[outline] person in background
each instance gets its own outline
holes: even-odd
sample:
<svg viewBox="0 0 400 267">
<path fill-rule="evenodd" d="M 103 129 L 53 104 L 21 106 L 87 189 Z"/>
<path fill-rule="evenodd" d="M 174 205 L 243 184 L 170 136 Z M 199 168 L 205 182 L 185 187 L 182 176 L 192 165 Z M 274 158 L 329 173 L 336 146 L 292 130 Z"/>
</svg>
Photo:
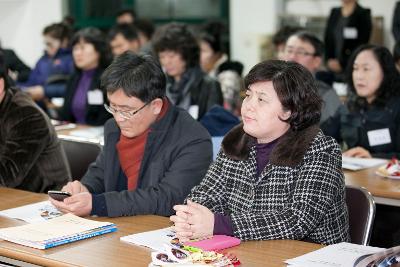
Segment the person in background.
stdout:
<svg viewBox="0 0 400 267">
<path fill-rule="evenodd" d="M 135 53 L 139 53 L 140 46 L 140 42 L 138 34 L 134 26 L 130 24 L 117 24 L 110 30 L 108 34 L 108 38 L 111 50 L 113 57 L 118 56 L 127 51 L 131 51 Z"/>
<path fill-rule="evenodd" d="M 65 154 L 59 141 L 56 133 L 47 116 L 33 101 L 29 95 L 16 88 L 10 87 L 4 60 L 2 53 L 0 51 L 0 160 L 0 186 L 9 187 L 36 192 L 46 193 L 49 190 L 59 190 L 63 184 L 71 180 L 71 176 Z"/>
<path fill-rule="evenodd" d="M 299 31 L 290 36 L 286 42 L 284 53 L 284 59 L 287 60 L 294 61 L 302 65 L 306 68 L 315 76 L 315 74 L 320 67 L 323 59 L 324 44 L 314 35 L 304 31 Z M 320 95 L 323 101 L 320 124 L 322 123 L 334 115 L 342 104 L 337 94 L 334 89 L 322 81 L 316 80 L 319 95 Z"/>
<path fill-rule="evenodd" d="M 69 44 L 71 33 L 71 29 L 66 24 L 60 23 L 56 23 L 48 26 L 43 30 L 43 36 L 46 48 L 45 53 L 39 60 L 31 72 L 28 80 L 24 83 L 18 83 L 19 86 L 23 87 L 23 90 L 28 92 L 34 100 L 39 101 L 45 98 L 59 97 L 63 97 L 65 93 L 66 82 L 73 71 L 73 61 Z"/>
<path fill-rule="evenodd" d="M 115 217 L 145 214 L 153 214 L 165 216 L 171 215 L 173 205 L 182 202 L 192 187 L 198 184 L 204 176 L 211 161 L 212 155 L 212 148 L 210 138 L 206 130 L 185 111 L 173 105 L 165 95 L 165 76 L 159 64 L 153 57 L 146 55 L 136 55 L 129 51 L 116 58 L 113 62 L 105 71 L 102 77 L 102 85 L 107 91 L 110 105 L 106 105 L 107 110 L 115 117 L 105 124 L 105 145 L 97 159 L 90 167 L 81 181 L 75 181 L 67 184 L 62 190 L 72 193 L 72 197 L 66 198 L 63 202 L 51 200 L 56 207 L 64 212 L 70 212 L 80 216 L 94 215 Z"/>
<path fill-rule="evenodd" d="M 344 142 L 348 150 L 343 153 L 343 155 L 352 157 L 369 158 L 373 157 L 384 158 L 400 157 L 400 98 L 399 94 L 400 82 L 400 76 L 397 70 L 392 56 L 389 50 L 384 47 L 372 45 L 363 45 L 356 50 L 350 59 L 347 74 L 348 88 L 351 93 L 345 106 L 339 109 L 333 118 L 325 122 L 321 127 L 327 135 L 334 136 L 339 142 Z"/>
<path fill-rule="evenodd" d="M 200 56 L 200 65 L 203 71 L 212 77 L 217 78 L 218 67 L 224 62 L 228 61 L 228 56 L 225 52 L 225 48 L 222 40 L 225 29 L 223 24 L 219 22 L 209 22 L 202 27 L 202 30 L 199 36 Z"/>
<path fill-rule="evenodd" d="M 218 82 L 205 74 L 201 69 L 199 64 L 200 56 L 200 50 L 196 39 L 186 24 L 176 23 L 169 23 L 159 28 L 156 32 L 153 38 L 153 46 L 163 68 L 167 75 L 167 89 L 166 94 L 172 103 L 188 111 L 194 118 L 199 120 L 213 105 L 223 105 L 223 98 L 220 86 Z"/>
<path fill-rule="evenodd" d="M 116 23 L 119 24 L 132 24 L 135 22 L 137 15 L 136 17 L 136 12 L 132 9 L 121 9 L 116 15 Z"/>
<path fill-rule="evenodd" d="M 328 69 L 336 74 L 338 80 L 342 79 L 342 75 L 347 65 L 349 58 L 358 46 L 368 43 L 372 32 L 372 22 L 370 9 L 362 8 L 357 2 L 357 0 L 342 0 L 342 7 L 333 8 L 330 13 L 325 30 L 325 57 Z"/>
<path fill-rule="evenodd" d="M 272 38 L 272 42 L 274 46 L 276 54 L 276 59 L 283 60 L 284 58 L 284 51 L 286 42 L 289 37 L 290 36 L 294 33 L 298 31 L 303 30 L 303 28 L 295 26 L 284 26 L 278 30 L 273 36 Z"/>
<path fill-rule="evenodd" d="M 95 28 L 89 27 L 81 30 L 76 33 L 72 39 L 73 57 L 76 69 L 74 73 L 68 82 L 63 105 L 58 112 L 58 119 L 77 123 L 93 125 L 103 125 L 111 116 L 103 106 L 106 100 L 106 92 L 100 86 L 100 77 L 105 68 L 110 64 L 110 53 L 104 37 L 101 31 Z"/>
<path fill-rule="evenodd" d="M 155 29 L 155 27 L 152 21 L 148 19 L 140 18 L 135 20 L 134 26 L 136 27 L 138 33 L 140 45 L 140 52 L 144 54 L 148 54 L 152 55 L 153 53 L 152 42 L 151 42 Z"/>
<path fill-rule="evenodd" d="M 220 84 L 223 95 L 224 101 L 223 105 L 226 110 L 236 115 L 240 114 L 240 97 L 239 95 L 242 88 L 242 75 L 243 65 L 239 62 L 229 60 L 228 56 L 225 52 L 226 48 L 222 41 L 225 28 L 223 24 L 219 22 L 209 22 L 203 26 L 198 38 L 199 39 L 200 53 L 200 65 L 203 71 L 213 78 L 217 79 Z"/>
<path fill-rule="evenodd" d="M 5 67 L 8 72 L 9 77 L 15 82 L 21 83 L 26 81 L 29 77 L 31 70 L 16 54 L 12 49 L 7 49 L 2 47 L 0 42 L 0 50 L 3 54 Z"/>
<path fill-rule="evenodd" d="M 310 72 L 298 63 L 275 60 L 260 63 L 253 67 L 245 78 L 246 97 L 242 105 L 242 112 L 243 123 L 232 130 L 224 137 L 221 150 L 216 160 L 210 167 L 205 177 L 199 185 L 193 188 L 187 199 L 187 204 L 174 206 L 176 214 L 170 217 L 178 237 L 182 241 L 192 238 L 203 238 L 213 235 L 221 234 L 233 236 L 246 240 L 292 239 L 325 244 L 331 244 L 349 241 L 349 225 L 345 197 L 345 184 L 341 164 L 341 154 L 339 146 L 333 138 L 324 135 L 318 126 L 320 120 L 321 100 L 315 87 L 314 79 Z"/>
</svg>

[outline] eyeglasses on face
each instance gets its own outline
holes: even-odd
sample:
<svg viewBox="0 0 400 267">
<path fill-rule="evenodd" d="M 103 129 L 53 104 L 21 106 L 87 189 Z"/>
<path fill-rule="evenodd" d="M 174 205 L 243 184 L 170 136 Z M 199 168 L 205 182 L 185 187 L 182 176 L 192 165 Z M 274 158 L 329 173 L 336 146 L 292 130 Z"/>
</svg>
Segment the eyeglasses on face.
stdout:
<svg viewBox="0 0 400 267">
<path fill-rule="evenodd" d="M 305 56 L 303 57 L 308 56 L 315 56 L 315 53 L 308 52 L 303 50 L 298 50 L 292 49 L 288 48 L 290 49 L 286 49 L 285 48 L 284 53 L 288 55 Z"/>
<path fill-rule="evenodd" d="M 104 108 L 110 113 L 115 116 L 115 114 L 117 114 L 118 113 L 123 119 L 128 120 L 132 118 L 133 116 L 139 112 L 149 104 L 149 102 L 148 102 L 143 105 L 143 106 L 138 109 L 134 111 L 130 110 L 118 110 L 106 104 L 104 104 Z"/>
</svg>

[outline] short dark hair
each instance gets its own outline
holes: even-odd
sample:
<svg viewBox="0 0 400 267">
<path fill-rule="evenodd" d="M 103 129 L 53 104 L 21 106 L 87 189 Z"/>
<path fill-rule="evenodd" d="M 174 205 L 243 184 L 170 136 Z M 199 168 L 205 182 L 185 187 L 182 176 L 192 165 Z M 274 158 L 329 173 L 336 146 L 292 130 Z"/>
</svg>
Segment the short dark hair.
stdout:
<svg viewBox="0 0 400 267">
<path fill-rule="evenodd" d="M 295 36 L 301 40 L 301 41 L 306 42 L 312 45 L 315 51 L 314 54 L 314 56 L 322 57 L 324 52 L 324 45 L 322 41 L 315 35 L 309 32 L 305 31 L 300 31 L 291 35 L 289 38 L 293 36 Z"/>
<path fill-rule="evenodd" d="M 62 41 L 64 40 L 68 40 L 71 38 L 72 34 L 72 30 L 70 26 L 68 24 L 64 23 L 55 23 L 45 27 L 43 31 L 43 35 L 48 35 L 55 39 Z"/>
<path fill-rule="evenodd" d="M 223 53 L 227 50 L 224 44 L 222 39 L 224 34 L 226 33 L 226 29 L 225 25 L 221 22 L 215 21 L 211 22 L 209 22 L 202 26 L 202 27 L 199 39 L 209 44 L 212 49 L 215 53 Z"/>
<path fill-rule="evenodd" d="M 116 14 L 116 17 L 123 16 L 121 15 L 129 14 L 134 20 L 136 17 L 136 13 L 134 9 L 130 9 L 126 8 L 127 9 L 123 9 L 119 10 Z"/>
<path fill-rule="evenodd" d="M 107 43 L 103 34 L 99 29 L 93 27 L 89 27 L 80 30 L 74 34 L 74 35 L 71 42 L 72 47 L 74 46 L 81 41 L 92 44 L 97 52 L 99 53 L 99 67 L 104 69 L 105 68 L 110 64 L 111 58 L 111 54 Z"/>
<path fill-rule="evenodd" d="M 376 97 L 373 101 L 374 104 L 380 106 L 385 106 L 388 100 L 395 95 L 399 95 L 400 81 L 400 75 L 397 69 L 396 70 L 395 62 L 392 55 L 389 50 L 385 47 L 376 45 L 366 44 L 357 48 L 353 53 L 348 63 L 346 73 L 346 80 L 348 84 L 348 88 L 353 95 L 353 97 L 349 99 L 348 104 L 349 110 L 359 109 L 367 105 L 366 99 L 358 96 L 356 92 L 352 76 L 353 72 L 353 66 L 357 56 L 362 52 L 367 50 L 371 51 L 375 58 L 379 64 L 383 74 L 383 78 L 381 83 L 376 93 Z"/>
<path fill-rule="evenodd" d="M 132 96 L 138 98 L 143 102 L 147 103 L 157 98 L 163 98 L 166 93 L 166 78 L 164 72 L 156 59 L 149 55 L 137 55 L 130 51 L 128 51 L 115 58 L 109 67 L 103 72 L 101 79 L 101 85 L 105 90 L 111 94 L 120 89 L 122 89 L 127 96 Z"/>
<path fill-rule="evenodd" d="M 271 81 L 284 110 L 291 112 L 291 116 L 284 122 L 288 122 L 292 130 L 297 131 L 319 123 L 321 115 L 322 100 L 318 93 L 314 77 L 312 75 L 305 67 L 295 62 L 276 60 L 268 60 L 255 65 L 244 78 L 245 88 L 249 88 L 250 85 L 258 82 Z"/>
<path fill-rule="evenodd" d="M 303 28 L 296 26 L 283 26 L 273 35 L 272 42 L 275 46 L 278 46 L 282 44 L 285 44 L 288 38 L 293 34 L 298 31 L 303 30 Z"/>
<path fill-rule="evenodd" d="M 154 33 L 155 29 L 155 27 L 151 20 L 142 18 L 140 20 L 140 18 L 136 20 L 135 19 L 134 26 L 136 27 L 137 31 L 142 33 L 150 40 L 152 37 Z"/>
<path fill-rule="evenodd" d="M 153 38 L 153 46 L 154 50 L 157 55 L 161 52 L 167 51 L 168 50 L 176 52 L 180 54 L 182 58 L 186 63 L 187 67 L 193 67 L 199 65 L 200 54 L 200 50 L 197 41 L 195 37 L 186 24 L 180 23 L 170 23 L 165 25 L 164 25 L 157 30 Z"/>
<path fill-rule="evenodd" d="M 109 30 L 108 37 L 109 41 L 111 41 L 119 34 L 120 34 L 126 39 L 130 41 L 134 40 L 138 40 L 138 35 L 137 31 L 133 25 L 129 24 L 119 24 L 114 26 Z"/>
</svg>

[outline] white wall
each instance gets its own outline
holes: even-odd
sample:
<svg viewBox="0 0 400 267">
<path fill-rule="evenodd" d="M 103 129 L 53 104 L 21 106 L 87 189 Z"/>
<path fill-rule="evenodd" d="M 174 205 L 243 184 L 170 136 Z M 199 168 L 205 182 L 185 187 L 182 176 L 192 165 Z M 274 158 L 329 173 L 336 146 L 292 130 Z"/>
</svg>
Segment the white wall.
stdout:
<svg viewBox="0 0 400 267">
<path fill-rule="evenodd" d="M 44 27 L 52 23 L 61 21 L 62 17 L 62 0 L 0 0 L 0 39 L 3 47 L 7 48 L 8 47 L 13 48 L 16 53 L 26 64 L 32 67 L 43 53 L 44 47 L 42 39 L 42 32 Z"/>
<path fill-rule="evenodd" d="M 394 44 L 394 40 L 393 36 L 391 32 L 391 26 L 394 8 L 397 0 L 383 0 L 379 1 L 375 0 L 358 0 L 359 4 L 364 7 L 370 8 L 373 16 L 382 16 L 384 19 L 384 45 L 390 49 L 388 50 L 392 50 Z M 329 16 L 330 10 L 333 7 L 342 5 L 340 0 L 329 0 L 331 1 L 323 0 L 288 0 L 286 8 L 287 13 L 292 14 L 308 15 L 323 16 Z"/>
<path fill-rule="evenodd" d="M 262 38 L 267 34 L 271 34 L 275 32 L 277 23 L 276 11 L 281 9 L 281 0 L 232 0 L 230 3 L 230 31 L 231 45 L 230 49 L 231 53 L 231 58 L 234 60 L 238 60 L 243 63 L 245 67 L 243 73 L 247 74 L 251 67 L 260 61 L 260 52 L 259 45 Z"/>
<path fill-rule="evenodd" d="M 259 50 L 260 39 L 267 34 L 272 34 L 277 30 L 278 22 L 278 15 L 282 14 L 285 8 L 287 14 L 325 16 L 329 16 L 330 9 L 335 6 L 341 6 L 341 0 L 232 0 L 230 3 L 230 11 L 231 55 L 232 59 L 241 61 L 245 66 L 244 74 L 247 74 L 250 68 L 260 60 L 260 48 Z M 360 5 L 370 8 L 373 16 L 384 16 L 384 43 L 391 51 L 394 44 L 394 40 L 391 31 L 391 26 L 394 7 L 397 0 L 383 0 L 379 1 L 373 0 L 359 0 Z"/>
</svg>

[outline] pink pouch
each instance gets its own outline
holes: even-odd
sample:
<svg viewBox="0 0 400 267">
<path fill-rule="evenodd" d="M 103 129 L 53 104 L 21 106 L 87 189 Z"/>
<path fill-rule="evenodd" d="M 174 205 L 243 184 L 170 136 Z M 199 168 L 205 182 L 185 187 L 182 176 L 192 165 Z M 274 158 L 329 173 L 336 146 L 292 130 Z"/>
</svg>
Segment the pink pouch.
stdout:
<svg viewBox="0 0 400 267">
<path fill-rule="evenodd" d="M 190 242 L 185 242 L 184 245 L 196 247 L 206 251 L 216 251 L 231 247 L 236 246 L 240 244 L 240 239 L 234 237 L 223 235 L 214 235 L 213 237 L 206 239 L 198 241 Z"/>
</svg>

